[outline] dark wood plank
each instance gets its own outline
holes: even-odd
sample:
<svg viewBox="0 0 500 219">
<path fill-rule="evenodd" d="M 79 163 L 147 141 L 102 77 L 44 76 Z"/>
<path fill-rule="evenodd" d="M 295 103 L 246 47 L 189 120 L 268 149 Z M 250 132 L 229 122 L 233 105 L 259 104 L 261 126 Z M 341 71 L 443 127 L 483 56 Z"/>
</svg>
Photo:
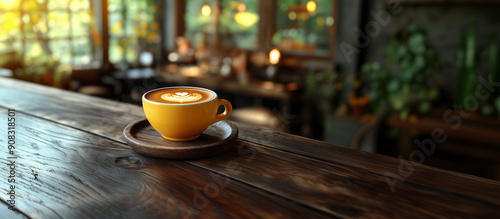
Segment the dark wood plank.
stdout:
<svg viewBox="0 0 500 219">
<path fill-rule="evenodd" d="M 124 143 L 118 142 L 18 112 L 16 116 L 16 146 L 15 150 L 16 176 L 16 208 L 30 217 L 39 218 L 103 218 L 112 217 L 141 218 L 190 217 L 229 218 L 242 217 L 247 218 L 296 217 L 325 217 L 325 214 L 269 194 L 226 177 L 182 161 L 158 159 L 142 156 L 135 153 Z M 0 180 L 0 191 L 6 195 L 9 184 L 6 180 Z M 0 112 L 0 121 L 7 121 L 7 110 L 2 108 Z M 0 171 L 0 179 L 8 179 L 7 171 Z M 0 157 L 12 156 L 5 150 L 1 150 Z M 6 133 L 7 127 L 0 125 L 0 133 Z M 2 158 L 0 165 L 6 166 L 9 161 Z M 0 144 L 5 145 L 6 139 L 0 138 Z M 0 199 L 6 199 L 3 194 Z"/>
<path fill-rule="evenodd" d="M 240 131 L 239 138 L 247 140 L 270 147 L 318 159 L 336 164 L 349 166 L 360 170 L 377 174 L 391 180 L 396 180 L 394 187 L 396 190 L 408 183 L 412 183 L 426 187 L 453 193 L 459 196 L 469 197 L 484 202 L 495 204 L 500 203 L 500 182 L 452 171 L 445 170 L 424 165 L 411 165 L 414 171 L 408 172 L 408 158 L 397 159 L 382 155 L 370 153 L 345 147 L 336 146 L 328 143 L 280 132 L 273 131 L 268 129 L 255 128 L 247 125 L 238 124 Z M 389 184 L 385 186 L 390 189 Z M 406 174 L 399 174 L 403 172 Z"/>
<path fill-rule="evenodd" d="M 110 138 L 120 140 L 121 136 L 117 135 L 127 124 L 143 114 L 140 107 L 126 106 L 132 108 L 128 113 L 119 114 L 113 112 L 123 110 L 105 106 L 101 107 L 91 102 L 107 102 L 102 100 L 96 101 L 92 98 L 37 86 L 21 91 L 4 88 L 2 86 L 8 87 L 0 81 L 0 92 L 9 93 L 8 97 L 0 97 L 0 104 L 17 105 L 19 109 L 44 118 L 52 119 L 61 123 L 102 134 Z M 280 156 L 292 156 L 293 154 L 282 152 L 286 151 L 300 155 L 318 159 L 325 161 L 316 164 L 320 166 L 326 164 L 356 172 L 368 175 L 377 180 L 374 184 L 384 186 L 386 191 L 390 191 L 383 174 L 387 171 L 398 171 L 399 161 L 393 158 L 367 153 L 295 136 L 288 135 L 278 132 L 272 132 L 257 129 L 239 124 L 240 130 L 240 139 L 247 140 L 263 145 L 267 148 L 276 148 L 276 160 L 280 160 Z M 483 203 L 486 207 L 499 204 L 498 190 L 499 184 L 493 181 L 423 166 L 415 167 L 415 172 L 409 177 L 391 176 L 390 180 L 394 178 L 402 180 L 406 179 L 407 183 L 398 182 L 395 192 L 401 189 L 411 194 L 415 194 L 421 192 L 426 193 L 430 191 L 442 192 L 466 199 L 472 199 L 472 202 Z M 234 178 L 291 199 L 296 200 L 293 191 L 283 191 L 276 187 L 284 187 L 276 183 L 272 189 L 269 185 L 258 181 L 262 173 L 256 172 L 251 172 L 241 175 L 231 171 L 213 167 L 210 163 L 197 162 L 199 166 Z M 37 108 L 23 101 L 21 103 L 9 104 L 8 101 L 15 101 L 14 94 L 38 102 L 51 103 L 52 110 L 43 107 Z M 334 212 L 338 215 L 344 215 L 343 211 L 328 208 L 328 203 L 317 203 L 305 199 L 302 203 L 318 209 Z M 239 163 L 241 168 L 252 169 L 256 163 L 247 163 L 239 155 L 235 161 Z M 72 99 L 81 98 L 85 101 L 68 105 L 60 98 L 55 98 L 61 95 Z M 102 126 L 96 126 L 91 124 L 101 124 L 102 117 L 99 115 L 107 115 L 106 121 L 113 121 L 112 125 L 107 126 L 103 131 Z M 80 109 L 86 112 L 83 120 L 90 120 L 75 123 L 73 119 L 82 116 L 77 113 Z M 283 184 L 287 183 L 295 186 L 299 184 L 291 177 L 283 179 Z M 309 184 L 304 191 L 314 190 L 318 185 Z M 262 163 L 273 166 L 272 161 L 258 160 Z M 294 163 L 276 166 L 286 168 Z M 416 191 L 410 192 L 406 190 L 408 186 Z M 108 100 L 108 105 L 118 104 Z M 43 91 L 43 96 L 35 94 Z M 256 147 L 260 145 L 251 144 Z"/>
<path fill-rule="evenodd" d="M 231 174 L 236 175 L 238 179 L 250 184 L 309 206 L 313 206 L 339 217 L 376 218 L 389 216 L 398 218 L 419 217 L 458 216 L 456 217 L 476 218 L 500 216 L 499 203 L 485 203 L 450 193 L 420 186 L 411 183 L 401 187 L 393 192 L 387 188 L 385 179 L 378 175 L 325 162 L 302 156 L 298 156 L 243 140 L 239 142 L 238 146 L 232 148 L 229 152 L 210 158 L 190 161 L 203 167 L 210 167 L 211 171 L 224 172 L 228 165 L 239 166 Z M 247 159 L 240 159 L 244 155 Z"/>
</svg>

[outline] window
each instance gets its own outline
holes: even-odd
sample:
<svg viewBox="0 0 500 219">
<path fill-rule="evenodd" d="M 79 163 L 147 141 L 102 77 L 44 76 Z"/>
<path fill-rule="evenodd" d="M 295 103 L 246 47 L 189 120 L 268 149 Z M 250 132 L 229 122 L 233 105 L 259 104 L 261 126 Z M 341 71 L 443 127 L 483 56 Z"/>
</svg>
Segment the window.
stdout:
<svg viewBox="0 0 500 219">
<path fill-rule="evenodd" d="M 10 0 L 8 1 L 1 1 L 0 7 L 0 54 L 3 53 L 13 52 L 22 57 L 23 61 L 32 65 L 51 63 L 68 63 L 80 65 L 88 64 L 95 60 L 97 52 L 96 46 L 100 45 L 100 38 L 96 28 L 91 25 L 95 22 L 92 15 L 94 11 L 90 0 Z M 33 71 L 37 68 L 31 68 Z"/>
<path fill-rule="evenodd" d="M 182 36 L 189 39 L 192 45 L 197 48 L 206 46 L 218 48 L 237 48 L 245 50 L 269 50 L 276 47 L 287 54 L 311 56 L 328 57 L 333 55 L 334 31 L 337 1 L 327 0 L 279 0 L 275 1 L 255 0 L 184 0 L 178 2 L 177 11 L 184 11 L 178 19 L 177 36 Z"/>
<path fill-rule="evenodd" d="M 198 48 L 208 46 L 215 46 L 215 33 L 216 29 L 215 22 L 215 14 L 212 10 L 214 5 L 204 1 L 196 0 L 186 0 L 185 5 L 186 10 L 184 15 L 185 27 L 185 35 L 190 41 L 192 45 Z"/>
<path fill-rule="evenodd" d="M 159 9 L 154 0 L 131 1 L 125 0 L 108 0 L 109 40 L 109 58 L 111 63 L 117 63 L 121 62 L 134 63 L 138 62 L 139 55 L 143 52 L 151 52 L 153 53 L 160 40 L 160 27 L 157 21 L 158 11 Z"/>
<path fill-rule="evenodd" d="M 118 0 L 8 0 L 0 2 L 0 68 L 2 64 L 2 58 L 14 55 L 22 62 L 24 74 L 44 74 L 53 70 L 58 64 L 70 64 L 76 68 L 95 69 L 108 68 L 106 63 L 126 63 L 130 66 L 137 66 L 139 62 L 139 55 L 143 52 L 157 53 L 160 38 L 159 13 L 160 7 L 159 0 L 142 0 L 138 1 Z"/>
<path fill-rule="evenodd" d="M 314 52 L 320 54 L 326 54 L 329 52 L 331 35 L 329 33 L 334 23 L 332 12 L 333 1 L 329 0 L 317 0 L 313 1 L 307 0 L 278 0 L 275 10 L 275 31 L 272 38 L 272 45 L 277 47 L 283 51 L 291 51 L 301 53 Z"/>
<path fill-rule="evenodd" d="M 221 46 L 228 48 L 235 47 L 243 49 L 254 49 L 258 48 L 258 28 L 260 16 L 259 17 L 258 11 L 259 1 L 251 0 L 242 1 L 226 0 L 221 0 L 221 12 L 219 22 L 219 32 L 221 39 Z"/>
</svg>

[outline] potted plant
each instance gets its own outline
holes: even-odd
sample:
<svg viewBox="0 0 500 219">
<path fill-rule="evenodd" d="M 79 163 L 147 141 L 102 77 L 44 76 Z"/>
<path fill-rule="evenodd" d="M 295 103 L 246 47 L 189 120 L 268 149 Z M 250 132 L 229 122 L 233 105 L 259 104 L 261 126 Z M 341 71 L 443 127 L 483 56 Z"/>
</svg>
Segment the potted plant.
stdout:
<svg viewBox="0 0 500 219">
<path fill-rule="evenodd" d="M 368 85 L 365 91 L 370 96 L 370 110 L 375 113 L 388 107 L 394 109 L 399 115 L 401 119 L 407 119 L 410 113 L 427 113 L 432 107 L 433 101 L 437 99 L 439 95 L 438 84 L 436 78 L 436 73 L 439 67 L 437 53 L 431 48 L 425 44 L 425 32 L 413 26 L 406 31 L 402 32 L 397 35 L 397 40 L 387 45 L 386 49 L 387 53 L 387 64 L 384 66 L 377 62 L 370 62 L 363 64 L 361 68 L 362 76 Z"/>
</svg>

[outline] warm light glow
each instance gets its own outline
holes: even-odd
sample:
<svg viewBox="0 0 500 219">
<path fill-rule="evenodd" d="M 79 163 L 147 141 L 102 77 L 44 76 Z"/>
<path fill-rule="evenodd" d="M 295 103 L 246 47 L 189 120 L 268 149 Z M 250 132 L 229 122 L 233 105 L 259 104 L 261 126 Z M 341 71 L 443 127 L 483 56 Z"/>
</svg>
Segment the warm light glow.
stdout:
<svg viewBox="0 0 500 219">
<path fill-rule="evenodd" d="M 295 20 L 297 18 L 297 14 L 296 13 L 292 11 L 293 12 L 289 12 L 288 15 L 289 19 L 291 20 Z"/>
<path fill-rule="evenodd" d="M 211 12 L 211 9 L 209 5 L 208 4 L 204 4 L 201 9 L 201 11 L 202 15 L 206 17 L 210 16 Z"/>
<path fill-rule="evenodd" d="M 266 89 L 273 89 L 274 85 L 274 83 L 270 81 L 265 81 L 262 83 L 262 87 Z"/>
<path fill-rule="evenodd" d="M 177 62 L 180 58 L 179 54 L 175 52 L 173 52 L 168 55 L 168 60 L 171 62 Z"/>
<path fill-rule="evenodd" d="M 306 5 L 307 10 L 310 14 L 311 13 L 315 12 L 317 6 L 315 2 L 311 0 L 312 1 L 308 1 Z"/>
<path fill-rule="evenodd" d="M 259 19 L 259 16 L 256 14 L 248 12 L 239 12 L 235 14 L 234 18 L 237 23 L 241 25 L 246 27 L 250 27 L 254 25 Z"/>
<path fill-rule="evenodd" d="M 239 12 L 243 12 L 246 11 L 246 4 L 244 3 L 239 3 L 237 7 L 237 9 Z"/>
<path fill-rule="evenodd" d="M 278 64 L 280 59 L 280 57 L 281 55 L 279 50 L 278 49 L 274 49 L 270 51 L 269 56 L 269 62 L 274 65 Z"/>
<path fill-rule="evenodd" d="M 180 71 L 183 76 L 190 77 L 202 77 L 204 73 L 201 71 L 200 67 L 196 66 L 191 66 L 193 67 L 182 67 Z"/>
</svg>

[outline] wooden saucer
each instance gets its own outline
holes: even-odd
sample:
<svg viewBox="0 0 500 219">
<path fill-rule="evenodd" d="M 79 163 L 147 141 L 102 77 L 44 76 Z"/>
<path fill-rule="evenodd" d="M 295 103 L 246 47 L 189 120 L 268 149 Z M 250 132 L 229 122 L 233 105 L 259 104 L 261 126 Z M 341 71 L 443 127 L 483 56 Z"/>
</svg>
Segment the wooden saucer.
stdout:
<svg viewBox="0 0 500 219">
<path fill-rule="evenodd" d="M 141 119 L 130 124 L 125 128 L 123 133 L 127 142 L 135 152 L 145 155 L 162 158 L 175 159 L 192 159 L 212 156 L 224 152 L 230 148 L 233 142 L 237 139 L 238 131 L 237 127 L 230 122 L 222 121 L 215 123 L 210 126 L 196 139 L 188 141 L 172 141 L 164 139 L 150 124 L 146 119 Z"/>
</svg>

